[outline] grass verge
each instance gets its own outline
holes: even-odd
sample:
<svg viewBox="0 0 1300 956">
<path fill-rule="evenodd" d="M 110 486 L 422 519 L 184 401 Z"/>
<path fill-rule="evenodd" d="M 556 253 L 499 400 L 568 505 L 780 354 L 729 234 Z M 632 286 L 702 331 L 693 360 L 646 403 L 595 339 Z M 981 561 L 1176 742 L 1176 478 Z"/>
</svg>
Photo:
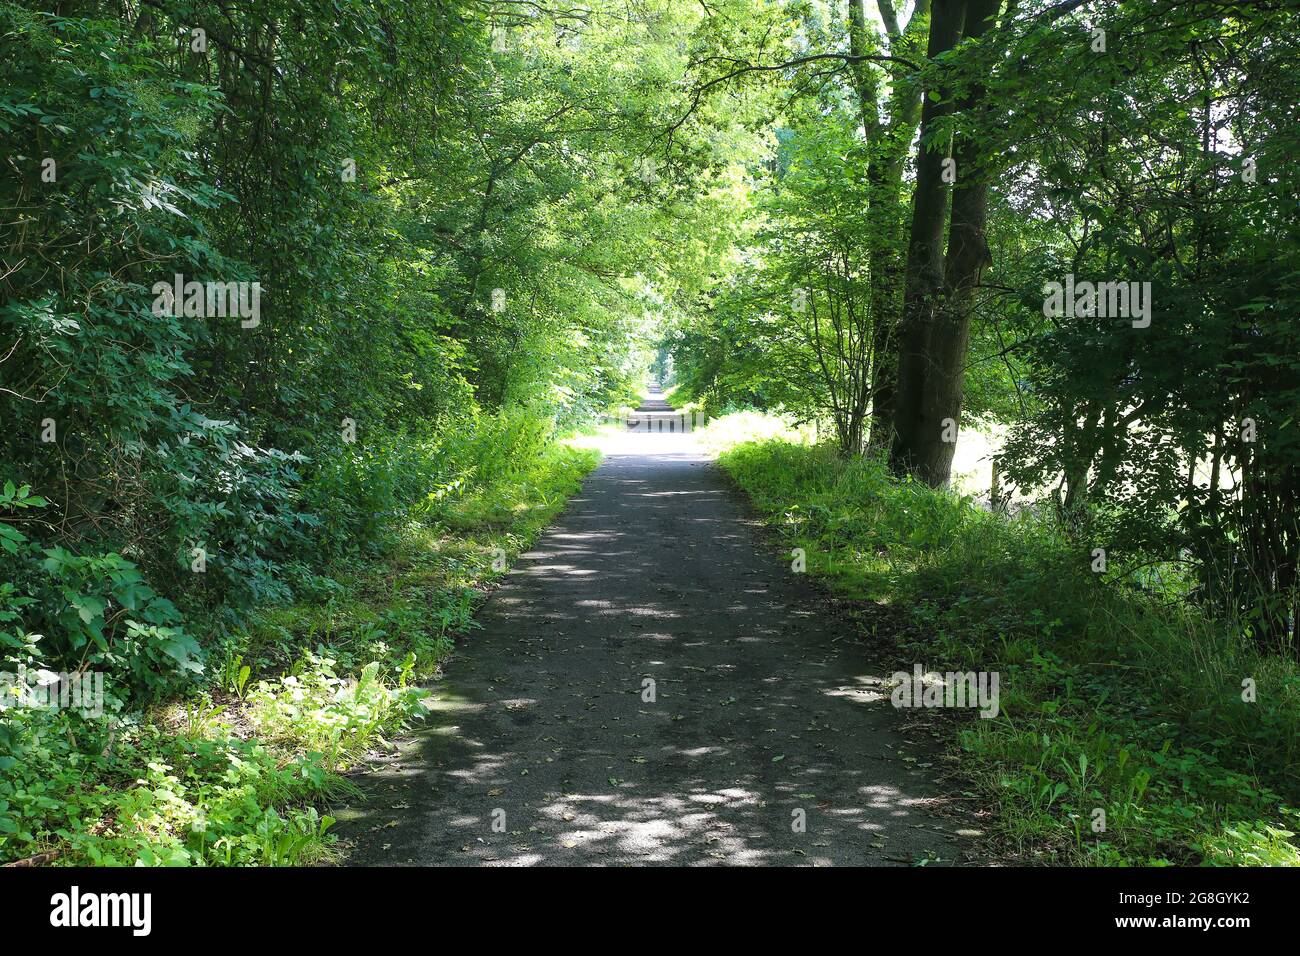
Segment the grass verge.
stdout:
<svg viewBox="0 0 1300 956">
<path fill-rule="evenodd" d="M 1180 584 L 1134 586 L 1122 567 L 1093 575 L 1087 550 L 1072 545 L 1051 520 L 1028 512 L 1009 517 L 980 510 L 967 498 L 892 479 L 875 460 L 843 461 L 826 448 L 769 440 L 737 444 L 722 453 L 720 463 L 789 546 L 806 549 L 807 571 L 825 580 L 836 595 L 891 606 L 902 633 L 895 648 L 900 670 L 997 672 L 1000 676 L 1000 714 L 988 720 L 966 714 L 950 723 L 955 763 L 972 796 L 997 809 L 997 850 L 1016 861 L 1075 865 L 1296 865 L 1300 860 L 1294 836 L 1300 793 L 1300 669 L 1293 660 L 1260 653 L 1226 622 L 1210 620 L 1184 601 Z"/>
</svg>

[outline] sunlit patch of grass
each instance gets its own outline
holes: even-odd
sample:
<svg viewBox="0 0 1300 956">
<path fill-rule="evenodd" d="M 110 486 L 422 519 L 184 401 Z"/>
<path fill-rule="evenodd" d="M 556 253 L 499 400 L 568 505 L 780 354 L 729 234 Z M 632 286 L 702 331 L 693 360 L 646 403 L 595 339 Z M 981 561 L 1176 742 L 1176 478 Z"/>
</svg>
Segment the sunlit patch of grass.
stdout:
<svg viewBox="0 0 1300 956">
<path fill-rule="evenodd" d="M 704 427 L 696 430 L 693 434 L 702 448 L 713 453 L 743 442 L 779 439 L 794 443 L 810 443 L 814 438 L 814 430 L 812 425 L 798 425 L 787 416 L 751 411 L 740 411 L 718 416 L 708 421 Z M 695 410 L 692 405 L 687 412 Z"/>
</svg>

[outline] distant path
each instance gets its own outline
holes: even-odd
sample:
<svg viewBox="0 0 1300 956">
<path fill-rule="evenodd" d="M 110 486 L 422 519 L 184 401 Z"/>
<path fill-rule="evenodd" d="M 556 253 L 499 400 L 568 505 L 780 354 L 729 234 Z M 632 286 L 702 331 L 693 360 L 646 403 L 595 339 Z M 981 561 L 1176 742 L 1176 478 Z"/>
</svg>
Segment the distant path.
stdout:
<svg viewBox="0 0 1300 956">
<path fill-rule="evenodd" d="M 533 550 L 525 554 L 478 615 L 483 628 L 462 638 L 444 679 L 433 686 L 439 703 L 426 728 L 399 755 L 362 780 L 368 800 L 340 829 L 355 845 L 353 864 L 904 864 L 923 857 L 958 858 L 957 824 L 929 813 L 929 759 L 899 737 L 897 714 L 875 692 L 859 641 L 789 565 L 762 548 L 740 499 L 687 436 L 634 436 L 644 453 L 608 456 Z M 643 702 L 643 679 L 655 680 L 656 701 Z M 494 810 L 503 810 L 505 832 L 493 832 Z M 807 832 L 795 832 L 796 810 L 803 810 Z"/>
</svg>

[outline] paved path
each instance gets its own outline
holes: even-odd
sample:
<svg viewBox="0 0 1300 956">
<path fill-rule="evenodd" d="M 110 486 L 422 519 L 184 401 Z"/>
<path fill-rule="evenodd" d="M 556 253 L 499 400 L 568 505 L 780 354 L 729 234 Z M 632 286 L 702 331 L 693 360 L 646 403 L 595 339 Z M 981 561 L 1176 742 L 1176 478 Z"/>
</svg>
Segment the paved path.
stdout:
<svg viewBox="0 0 1300 956">
<path fill-rule="evenodd" d="M 686 435 L 629 437 L 637 453 L 608 455 L 550 530 L 518 562 L 478 615 L 483 627 L 462 639 L 443 679 L 433 686 L 438 701 L 427 728 L 362 780 L 367 800 L 345 816 L 340 832 L 354 844 L 353 864 L 463 865 L 704 864 L 904 864 L 922 859 L 953 862 L 959 855 L 958 823 L 932 814 L 931 754 L 913 749 L 898 734 L 898 720 L 855 638 L 800 575 L 762 544 L 739 495 Z"/>
</svg>

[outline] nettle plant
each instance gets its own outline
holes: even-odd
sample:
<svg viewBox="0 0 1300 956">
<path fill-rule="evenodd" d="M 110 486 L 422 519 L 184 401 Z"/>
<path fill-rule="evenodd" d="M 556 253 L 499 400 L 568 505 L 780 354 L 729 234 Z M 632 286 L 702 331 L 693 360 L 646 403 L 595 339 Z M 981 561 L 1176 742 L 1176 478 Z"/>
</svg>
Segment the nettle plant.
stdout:
<svg viewBox="0 0 1300 956">
<path fill-rule="evenodd" d="M 214 420 L 185 405 L 174 411 L 171 433 L 151 444 L 135 443 L 130 447 L 144 466 L 150 508 L 135 513 L 134 538 L 167 542 L 149 569 L 153 579 L 208 606 L 239 608 L 287 598 L 291 591 L 279 576 L 284 561 L 307 546 L 307 534 L 320 525 L 319 517 L 306 512 L 299 503 L 305 455 L 252 445 L 249 434 L 236 422 Z"/>
<path fill-rule="evenodd" d="M 60 670 L 96 669 L 120 678 L 119 689 L 124 685 L 151 696 L 172 688 L 185 675 L 202 673 L 201 652 L 194 638 L 183 629 L 181 614 L 174 604 L 147 586 L 138 567 L 117 553 L 79 557 L 59 547 L 45 549 L 41 567 L 46 572 L 41 604 L 51 616 L 47 653 Z"/>
<path fill-rule="evenodd" d="M 23 609 L 33 604 L 35 599 L 22 593 L 16 585 L 4 580 L 0 585 L 0 646 L 3 650 L 3 661 L 8 664 L 25 664 L 37 662 L 40 636 L 29 631 L 23 626 Z M 30 486 L 16 487 L 12 481 L 7 481 L 0 496 L 0 509 L 6 512 L 45 507 L 46 499 L 31 494 Z M 14 561 L 29 548 L 28 537 L 11 524 L 0 521 L 0 563 Z"/>
</svg>

